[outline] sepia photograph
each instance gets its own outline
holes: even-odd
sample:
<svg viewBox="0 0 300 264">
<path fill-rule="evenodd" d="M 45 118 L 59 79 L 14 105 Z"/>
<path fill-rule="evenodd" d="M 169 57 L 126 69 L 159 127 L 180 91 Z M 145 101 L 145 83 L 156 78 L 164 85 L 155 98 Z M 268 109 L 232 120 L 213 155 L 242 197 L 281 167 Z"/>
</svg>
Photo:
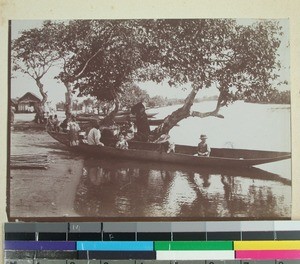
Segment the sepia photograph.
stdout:
<svg viewBox="0 0 300 264">
<path fill-rule="evenodd" d="M 7 188 L 7 214 L 10 221 L 55 220 L 102 221 L 145 220 L 162 221 L 191 220 L 204 221 L 217 220 L 290 220 L 292 213 L 291 125 L 290 52 L 289 19 L 189 19 L 19 20 L 9 20 L 8 85 L 8 149 Z"/>
</svg>

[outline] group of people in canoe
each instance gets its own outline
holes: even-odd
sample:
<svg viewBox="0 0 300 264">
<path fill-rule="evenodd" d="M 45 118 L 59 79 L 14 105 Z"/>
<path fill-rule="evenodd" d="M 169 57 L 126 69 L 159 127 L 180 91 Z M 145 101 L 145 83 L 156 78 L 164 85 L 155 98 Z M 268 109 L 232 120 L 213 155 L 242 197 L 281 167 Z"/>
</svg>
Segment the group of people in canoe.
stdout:
<svg viewBox="0 0 300 264">
<path fill-rule="evenodd" d="M 141 102 L 132 107 L 131 112 L 136 118 L 135 124 L 131 120 L 129 115 L 126 122 L 126 123 L 121 126 L 117 136 L 118 140 L 115 147 L 119 149 L 128 149 L 128 141 L 134 139 L 135 141 L 150 142 L 157 143 L 161 152 L 163 151 L 167 153 L 175 153 L 175 143 L 173 142 L 168 134 L 164 134 L 155 140 L 151 140 L 150 127 L 144 105 Z M 83 143 L 90 145 L 105 146 L 101 141 L 102 134 L 101 134 L 99 121 L 92 119 L 90 127 L 86 133 L 81 131 L 81 129 L 74 115 L 60 123 L 55 114 L 55 117 L 48 120 L 47 126 L 47 130 L 59 132 L 61 131 L 69 133 L 70 146 L 77 146 L 81 139 Z M 207 142 L 207 136 L 203 134 L 200 137 L 200 141 L 197 148 L 197 153 L 194 155 L 206 157 L 210 156 L 210 148 Z"/>
<path fill-rule="evenodd" d="M 55 116 L 51 115 L 47 118 L 45 118 L 45 119 L 47 130 L 59 132 L 60 130 L 60 120 L 59 122 L 58 118 L 56 114 L 54 115 Z"/>
</svg>

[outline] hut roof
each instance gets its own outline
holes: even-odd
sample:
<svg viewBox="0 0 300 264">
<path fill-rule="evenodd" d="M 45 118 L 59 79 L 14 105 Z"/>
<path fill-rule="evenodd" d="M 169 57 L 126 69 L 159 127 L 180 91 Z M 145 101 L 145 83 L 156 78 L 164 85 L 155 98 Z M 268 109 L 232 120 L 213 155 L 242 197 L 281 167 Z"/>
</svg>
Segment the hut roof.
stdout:
<svg viewBox="0 0 300 264">
<path fill-rule="evenodd" d="M 14 107 L 15 106 L 18 104 L 18 99 L 13 98 L 11 99 L 11 103 Z"/>
<path fill-rule="evenodd" d="M 27 93 L 23 95 L 23 96 L 18 99 L 18 103 L 23 102 L 41 102 L 41 101 L 40 97 L 31 92 L 27 92 Z"/>
</svg>

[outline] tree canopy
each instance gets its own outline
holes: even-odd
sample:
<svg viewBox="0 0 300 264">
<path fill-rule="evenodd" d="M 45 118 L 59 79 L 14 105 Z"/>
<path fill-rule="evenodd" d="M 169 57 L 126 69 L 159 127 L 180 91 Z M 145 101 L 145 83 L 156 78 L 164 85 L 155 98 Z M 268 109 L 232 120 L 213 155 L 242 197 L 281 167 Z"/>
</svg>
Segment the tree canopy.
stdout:
<svg viewBox="0 0 300 264">
<path fill-rule="evenodd" d="M 38 114 L 38 120 L 43 120 L 43 107 L 46 102 L 48 97 L 43 84 L 42 80 L 49 70 L 60 58 L 57 50 L 52 48 L 52 43 L 56 41 L 56 32 L 59 32 L 58 24 L 50 21 L 44 21 L 42 28 L 35 28 L 23 31 L 20 37 L 12 42 L 11 51 L 12 49 L 12 71 L 19 71 L 33 78 L 37 86 L 42 97 L 42 100 L 40 104 L 35 107 Z"/>
<path fill-rule="evenodd" d="M 159 83 L 166 81 L 172 86 L 189 84 L 192 88 L 183 105 L 173 113 L 164 119 L 164 123 L 153 132 L 158 135 L 167 132 L 182 119 L 191 116 L 205 117 L 210 116 L 222 117 L 219 113 L 220 108 L 241 98 L 266 97 L 274 88 L 273 82 L 278 76 L 280 65 L 277 54 L 282 33 L 278 21 L 272 20 L 261 20 L 251 25 L 242 25 L 232 19 L 163 19 L 153 20 L 75 20 L 68 23 L 58 23 L 50 35 L 55 36 L 50 43 L 52 49 L 59 54 L 61 62 L 61 73 L 56 77 L 64 83 L 70 95 L 75 89 L 82 95 L 94 96 L 100 100 L 114 101 L 118 110 L 121 98 L 134 82 L 153 81 Z M 192 112 L 191 108 L 198 92 L 203 89 L 207 89 L 217 87 L 219 95 L 215 110 L 206 113 Z"/>
</svg>

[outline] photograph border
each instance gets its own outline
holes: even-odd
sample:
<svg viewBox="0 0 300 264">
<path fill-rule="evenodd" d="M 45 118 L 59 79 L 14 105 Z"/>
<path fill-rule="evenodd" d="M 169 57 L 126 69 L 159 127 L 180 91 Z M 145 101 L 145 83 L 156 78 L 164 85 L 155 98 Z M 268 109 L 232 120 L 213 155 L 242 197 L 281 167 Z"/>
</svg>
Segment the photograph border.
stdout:
<svg viewBox="0 0 300 264">
<path fill-rule="evenodd" d="M 277 1 L 266 0 L 263 2 L 259 0 L 247 1 L 232 0 L 224 1 L 222 6 L 218 0 L 210 1 L 206 0 L 176 1 L 164 1 L 150 0 L 141 2 L 137 0 L 131 0 L 121 3 L 118 1 L 96 1 L 88 0 L 83 2 L 70 0 L 62 2 L 54 1 L 51 2 L 51 7 L 40 2 L 32 0 L 23 1 L 21 0 L 10 1 L 6 0 L 1 0 L 0 5 L 2 10 L 1 19 L 1 50 L 0 57 L 2 61 L 0 65 L 0 73 L 3 93 L 0 99 L 1 111 L 0 128 L 0 140 L 2 146 L 7 146 L 7 129 L 5 129 L 8 123 L 7 103 L 8 93 L 6 88 L 9 81 L 7 78 L 7 68 L 8 55 L 7 50 L 8 36 L 7 32 L 8 26 L 8 20 L 15 19 L 40 19 L 95 18 L 205 18 L 226 18 L 290 18 L 291 64 L 291 91 L 292 144 L 292 179 L 293 183 L 292 196 L 292 220 L 300 219 L 300 204 L 295 201 L 299 201 L 300 195 L 297 188 L 300 186 L 300 179 L 299 177 L 300 165 L 297 161 L 300 155 L 300 142 L 299 137 L 300 128 L 299 123 L 300 115 L 299 111 L 300 101 L 299 95 L 300 79 L 299 68 L 300 70 L 300 38 L 299 34 L 300 30 L 300 19 L 298 11 L 300 7 L 300 2 L 296 0 L 275 0 Z M 1 157 L 0 166 L 2 175 L 6 175 L 8 162 L 7 155 L 9 151 L 5 148 L 1 148 L 0 157 Z M 2 190 L 0 213 L 2 223 L 7 221 L 6 210 L 7 204 L 6 190 Z M 1 177 L 1 185 L 3 189 L 7 186 L 6 177 Z"/>
<path fill-rule="evenodd" d="M 12 146 L 11 138 L 12 132 L 10 128 L 11 116 L 8 111 L 8 121 L 7 132 L 8 130 L 7 151 L 8 154 L 7 159 L 7 213 L 9 221 L 68 221 L 139 221 L 195 221 L 211 221 L 222 220 L 226 221 L 245 220 L 257 220 L 257 216 L 249 217 L 227 217 L 229 216 L 222 217 L 214 216 L 214 217 L 180 216 L 141 216 L 131 217 L 130 212 L 124 217 L 113 216 L 108 217 L 104 215 L 96 216 L 88 216 L 84 215 L 78 216 L 69 216 L 57 215 L 53 214 L 53 216 L 41 216 L 37 214 L 35 217 L 30 211 L 28 216 L 18 216 L 18 214 L 11 216 L 11 199 L 13 195 L 10 189 L 11 185 L 12 174 L 10 167 L 11 157 L 10 155 Z M 11 57 L 12 52 L 11 48 L 12 40 L 12 35 L 14 35 L 16 31 L 13 27 L 15 21 L 19 23 L 22 22 L 22 26 L 26 24 L 27 20 L 30 23 L 35 20 L 30 20 L 24 19 L 24 20 L 9 20 L 8 23 L 9 45 L 8 56 L 8 107 L 10 108 L 12 105 L 11 99 L 12 89 L 11 85 L 13 73 L 11 67 L 12 62 Z M 259 218 L 259 220 L 276 220 L 276 218 L 269 216 L 265 216 L 262 214 Z M 285 216 L 281 216 L 277 219 L 286 220 L 291 219 L 291 211 L 290 214 Z M 272 19 L 275 21 L 280 21 L 276 19 Z M 286 24 L 287 19 L 285 19 L 284 22 Z M 54 20 L 50 20 L 54 22 L 57 20 L 53 19 Z M 39 22 L 41 20 L 36 20 Z M 286 33 L 289 35 L 289 32 Z M 286 75 L 289 77 L 289 74 Z M 217 18 L 213 18 L 213 20 Z M 289 195 L 291 196 L 291 192 Z"/>
</svg>

